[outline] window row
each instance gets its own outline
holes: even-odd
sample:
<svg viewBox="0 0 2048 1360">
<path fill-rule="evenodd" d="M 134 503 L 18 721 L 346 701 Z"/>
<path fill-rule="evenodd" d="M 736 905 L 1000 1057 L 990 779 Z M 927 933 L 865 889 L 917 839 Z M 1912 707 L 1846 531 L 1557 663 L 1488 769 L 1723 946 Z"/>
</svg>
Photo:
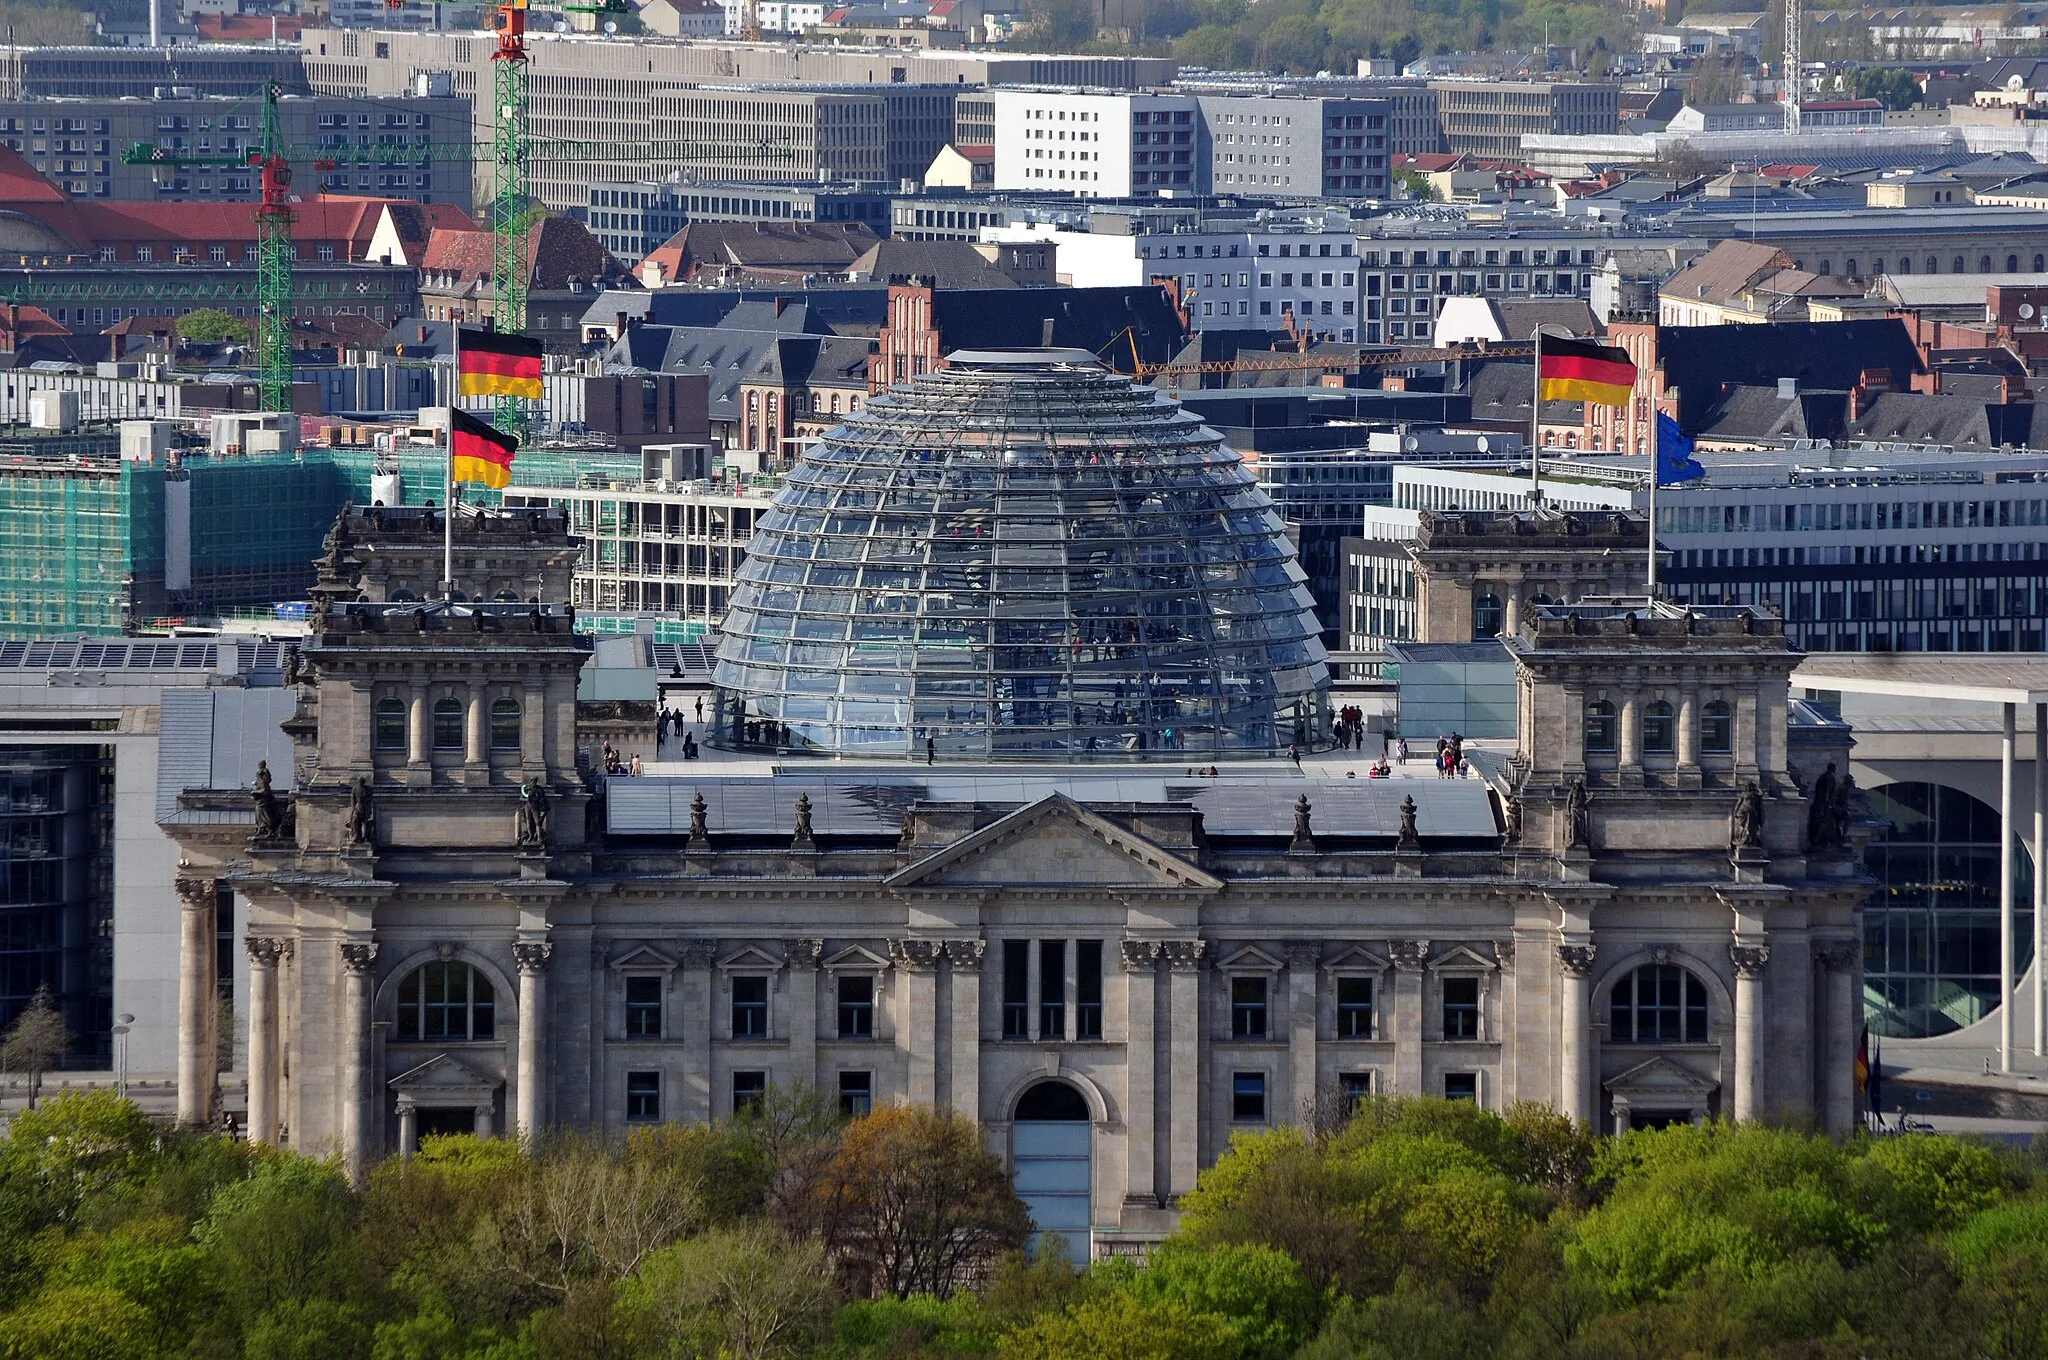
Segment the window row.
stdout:
<svg viewBox="0 0 2048 1360">
<path fill-rule="evenodd" d="M 1589 755 L 1619 753 L 1619 711 L 1612 701 L 1596 698 L 1585 705 L 1584 751 Z M 1670 755 L 1676 752 L 1677 714 L 1672 704 L 1662 699 L 1649 701 L 1642 709 L 1642 749 L 1645 754 Z M 1733 709 L 1726 701 L 1710 700 L 1701 707 L 1698 729 L 1700 752 L 1712 755 L 1731 754 L 1733 747 Z"/>
<path fill-rule="evenodd" d="M 463 701 L 452 696 L 434 700 L 430 708 L 429 740 L 432 750 L 447 752 L 464 751 L 467 707 Z M 374 745 L 378 751 L 404 751 L 408 749 L 409 712 L 406 700 L 394 696 L 380 699 L 374 705 Z M 521 750 L 523 709 L 518 700 L 507 697 L 493 700 L 488 707 L 487 738 L 490 751 L 513 752 Z"/>
<path fill-rule="evenodd" d="M 630 1071 L 625 1076 L 625 1116 L 628 1123 L 657 1123 L 663 1119 L 663 1080 L 660 1071 Z M 841 1070 L 837 1077 L 838 1108 L 841 1115 L 847 1117 L 865 1116 L 872 1111 L 874 1098 L 874 1079 L 871 1071 Z M 730 1113 L 741 1117 L 759 1108 L 766 1098 L 768 1086 L 768 1072 L 760 1070 L 733 1071 L 730 1083 Z"/>
</svg>

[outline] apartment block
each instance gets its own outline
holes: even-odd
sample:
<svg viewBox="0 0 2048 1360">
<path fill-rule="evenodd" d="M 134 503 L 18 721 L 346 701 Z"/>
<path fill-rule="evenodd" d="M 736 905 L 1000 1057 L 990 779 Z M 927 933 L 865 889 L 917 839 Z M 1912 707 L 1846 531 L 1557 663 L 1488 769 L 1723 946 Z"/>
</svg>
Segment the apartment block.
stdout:
<svg viewBox="0 0 2048 1360">
<path fill-rule="evenodd" d="M 1446 80 L 1432 81 L 1430 87 L 1437 94 L 1439 119 L 1448 150 L 1486 157 L 1519 158 L 1522 137 L 1534 135 L 1613 135 L 1619 130 L 1619 87 L 1613 84 L 1588 82 Z"/>
<path fill-rule="evenodd" d="M 1239 192 L 1308 197 L 1383 197 L 1387 194 L 1391 107 L 1382 100 L 1206 95 L 1199 98 L 1211 161 L 1211 182 L 1218 193 Z"/>
<path fill-rule="evenodd" d="M 1065 191 L 1088 198 L 1210 193 L 1207 150 L 1200 102 L 1193 96 L 1149 93 L 1129 94 L 1063 89 L 994 90 L 997 190 Z"/>
</svg>

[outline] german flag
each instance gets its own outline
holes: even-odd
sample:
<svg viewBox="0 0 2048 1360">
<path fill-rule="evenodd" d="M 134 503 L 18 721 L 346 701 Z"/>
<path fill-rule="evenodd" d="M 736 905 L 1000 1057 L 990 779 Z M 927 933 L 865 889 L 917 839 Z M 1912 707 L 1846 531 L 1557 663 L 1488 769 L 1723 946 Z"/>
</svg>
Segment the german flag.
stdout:
<svg viewBox="0 0 2048 1360">
<path fill-rule="evenodd" d="M 450 446 L 452 481 L 459 483 L 475 483 L 500 490 L 510 483 L 514 456 L 519 440 L 456 408 L 450 408 Z"/>
<path fill-rule="evenodd" d="M 464 327 L 459 334 L 459 391 L 465 397 L 504 395 L 537 399 L 542 398 L 543 342 L 517 335 Z"/>
<path fill-rule="evenodd" d="M 1583 401 L 1601 405 L 1625 406 L 1629 403 L 1637 372 L 1624 349 L 1546 336 L 1541 340 L 1539 388 L 1541 400 Z"/>
</svg>

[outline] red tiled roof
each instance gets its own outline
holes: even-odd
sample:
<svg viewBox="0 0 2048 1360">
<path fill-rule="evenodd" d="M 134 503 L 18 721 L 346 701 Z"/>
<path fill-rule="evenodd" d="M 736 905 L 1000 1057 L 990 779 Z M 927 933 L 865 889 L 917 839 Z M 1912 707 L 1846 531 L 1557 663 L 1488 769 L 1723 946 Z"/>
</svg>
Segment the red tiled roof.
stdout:
<svg viewBox="0 0 2048 1360">
<path fill-rule="evenodd" d="M 595 284 L 614 279 L 621 272 L 617 261 L 579 222 L 564 216 L 549 216 L 527 234 L 529 286 L 540 289 L 564 288 L 572 277 Z M 430 234 L 420 268 L 425 272 L 452 273 L 464 282 L 487 280 L 493 274 L 494 238 L 490 231 L 435 227 Z"/>
<path fill-rule="evenodd" d="M 955 146 L 954 150 L 963 157 L 972 161 L 993 161 L 996 152 L 992 146 L 974 145 L 967 146 Z"/>
<path fill-rule="evenodd" d="M 69 202 L 68 196 L 39 172 L 17 152 L 0 143 L 0 202 L 9 205 L 29 202 L 60 203 Z"/>
<path fill-rule="evenodd" d="M 274 38 L 281 42 L 297 41 L 305 24 L 303 20 L 295 16 L 241 15 L 200 14 L 193 19 L 194 28 L 201 41 L 248 42 L 269 42 Z"/>
<path fill-rule="evenodd" d="M 44 336 L 67 336 L 73 333 L 38 306 L 8 304 L 0 308 L 0 333 L 11 334 L 17 341 Z"/>
<path fill-rule="evenodd" d="M 1774 163 L 1761 167 L 1757 173 L 1764 178 L 1780 178 L 1794 180 L 1806 179 L 1818 172 L 1820 166 L 1811 164 Z"/>
</svg>

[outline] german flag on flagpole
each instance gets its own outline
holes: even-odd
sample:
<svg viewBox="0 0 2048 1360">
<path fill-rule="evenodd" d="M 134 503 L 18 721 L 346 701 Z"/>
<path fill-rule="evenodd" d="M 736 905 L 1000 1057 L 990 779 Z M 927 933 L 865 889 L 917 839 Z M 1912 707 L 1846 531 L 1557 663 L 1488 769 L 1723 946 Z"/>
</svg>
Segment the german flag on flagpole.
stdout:
<svg viewBox="0 0 2048 1360">
<path fill-rule="evenodd" d="M 1636 380 L 1636 369 L 1624 349 L 1547 336 L 1541 340 L 1539 386 L 1541 400 L 1582 401 L 1601 405 L 1627 406 Z"/>
<path fill-rule="evenodd" d="M 456 408 L 450 408 L 450 437 L 451 481 L 455 483 L 475 483 L 500 490 L 510 483 L 514 455 L 519 442 L 514 436 L 501 432 L 489 424 Z"/>
<path fill-rule="evenodd" d="M 540 340 L 489 330 L 461 327 L 458 341 L 459 390 L 462 397 L 495 396 L 499 395 L 540 399 L 543 395 L 542 379 L 544 346 Z"/>
</svg>

